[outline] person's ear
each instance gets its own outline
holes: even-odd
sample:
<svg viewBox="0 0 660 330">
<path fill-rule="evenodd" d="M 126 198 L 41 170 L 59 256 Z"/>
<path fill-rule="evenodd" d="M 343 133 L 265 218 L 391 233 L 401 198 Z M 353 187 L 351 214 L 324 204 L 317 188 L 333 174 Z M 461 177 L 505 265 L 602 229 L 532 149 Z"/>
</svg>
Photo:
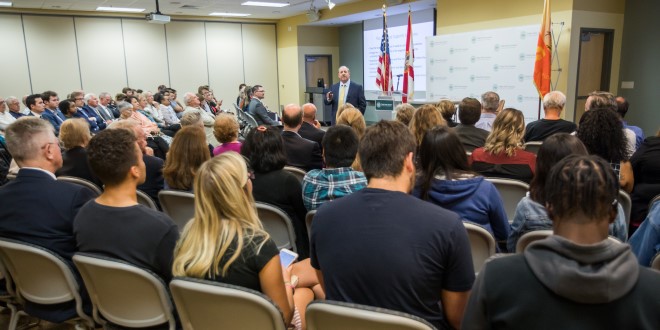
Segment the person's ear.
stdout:
<svg viewBox="0 0 660 330">
<path fill-rule="evenodd" d="M 132 167 L 131 165 L 129 172 L 131 176 L 131 177 L 136 178 L 140 178 L 141 174 L 140 169 L 138 165 L 133 165 Z"/>
<path fill-rule="evenodd" d="M 404 168 L 409 172 L 415 172 L 414 160 L 414 156 L 413 152 L 410 152 L 406 157 L 404 161 Z"/>
</svg>

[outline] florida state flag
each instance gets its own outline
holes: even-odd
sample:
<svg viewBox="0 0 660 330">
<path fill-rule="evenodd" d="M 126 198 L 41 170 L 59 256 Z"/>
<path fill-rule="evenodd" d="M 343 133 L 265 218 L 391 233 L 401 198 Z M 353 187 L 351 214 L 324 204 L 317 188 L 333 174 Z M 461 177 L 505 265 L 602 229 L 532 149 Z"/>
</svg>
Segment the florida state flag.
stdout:
<svg viewBox="0 0 660 330">
<path fill-rule="evenodd" d="M 550 0 L 545 0 L 541 26 L 538 39 L 535 64 L 533 76 L 534 76 L 534 83 L 541 98 L 551 90 L 551 59 L 552 49 Z"/>
</svg>

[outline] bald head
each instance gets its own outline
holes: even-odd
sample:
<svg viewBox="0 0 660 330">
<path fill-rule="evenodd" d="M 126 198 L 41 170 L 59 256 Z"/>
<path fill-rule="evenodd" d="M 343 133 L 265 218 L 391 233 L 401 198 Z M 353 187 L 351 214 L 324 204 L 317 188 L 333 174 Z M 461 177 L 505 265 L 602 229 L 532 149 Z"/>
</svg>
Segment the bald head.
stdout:
<svg viewBox="0 0 660 330">
<path fill-rule="evenodd" d="M 292 130 L 297 131 L 302 124 L 303 112 L 300 106 L 296 104 L 287 104 L 284 108 L 282 115 L 282 123 L 284 124 L 284 128 L 288 130 Z"/>
<path fill-rule="evenodd" d="M 315 121 L 317 109 L 315 105 L 311 103 L 307 103 L 303 105 L 303 120 L 307 122 L 313 123 Z"/>
</svg>

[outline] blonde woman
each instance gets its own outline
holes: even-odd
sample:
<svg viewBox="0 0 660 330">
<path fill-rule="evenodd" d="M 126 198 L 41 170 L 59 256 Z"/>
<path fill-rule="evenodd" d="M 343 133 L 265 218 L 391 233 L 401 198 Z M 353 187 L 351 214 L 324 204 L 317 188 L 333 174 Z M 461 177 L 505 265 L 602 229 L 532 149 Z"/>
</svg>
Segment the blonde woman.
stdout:
<svg viewBox="0 0 660 330">
<path fill-rule="evenodd" d="M 336 115 L 335 120 L 337 120 L 344 110 L 350 108 L 356 108 L 350 103 L 345 103 L 337 109 L 337 111 Z"/>
<path fill-rule="evenodd" d="M 475 149 L 470 156 L 470 160 L 473 170 L 487 177 L 499 177 L 520 180 L 529 184 L 535 172 L 536 162 L 536 155 L 522 149 L 522 141 L 525 129 L 525 125 L 523 113 L 516 109 L 508 108 L 499 112 L 494 120 L 491 132 L 487 138 L 484 147 Z"/>
<path fill-rule="evenodd" d="M 85 179 L 94 183 L 102 188 L 102 183 L 92 171 L 88 163 L 88 158 L 86 148 L 91 139 L 91 135 L 88 122 L 82 118 L 72 118 L 63 122 L 60 128 L 59 140 L 64 148 L 62 155 L 63 164 L 61 168 L 56 171 L 56 176 L 71 176 Z"/>
<path fill-rule="evenodd" d="M 395 120 L 403 123 L 404 125 L 409 126 L 409 124 L 412 118 L 415 111 L 415 108 L 411 105 L 407 103 L 403 103 L 396 106 L 395 111 L 396 115 Z"/>
<path fill-rule="evenodd" d="M 434 127 L 441 126 L 447 126 L 445 119 L 441 115 L 440 111 L 433 104 L 425 104 L 418 108 L 415 112 L 410 122 L 409 126 L 416 140 L 417 146 L 421 145 L 422 140 L 427 131 Z"/>
<path fill-rule="evenodd" d="M 352 128 L 356 133 L 360 140 L 364 134 L 366 130 L 366 123 L 364 118 L 361 112 L 357 109 L 353 107 L 349 107 L 342 109 L 341 113 L 338 117 L 336 123 L 346 125 Z M 356 171 L 362 171 L 360 162 L 359 153 L 355 158 L 354 163 L 350 166 Z"/>
<path fill-rule="evenodd" d="M 291 268 L 282 269 L 277 247 L 259 220 L 252 195 L 252 183 L 243 157 L 234 152 L 226 152 L 202 164 L 197 173 L 194 184 L 195 202 L 195 216 L 185 227 L 174 252 L 173 275 L 201 278 L 245 287 L 262 292 L 272 300 L 282 312 L 285 323 L 301 328 L 303 324 L 305 307 L 313 297 L 312 290 L 305 288 L 296 288 L 294 298 L 295 276 L 292 283 Z"/>
</svg>

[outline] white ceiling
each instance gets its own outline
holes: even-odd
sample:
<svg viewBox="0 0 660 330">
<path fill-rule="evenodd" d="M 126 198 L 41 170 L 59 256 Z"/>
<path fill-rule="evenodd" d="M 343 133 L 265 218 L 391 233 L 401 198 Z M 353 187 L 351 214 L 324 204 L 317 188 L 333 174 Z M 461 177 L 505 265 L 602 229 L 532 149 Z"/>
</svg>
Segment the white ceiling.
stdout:
<svg viewBox="0 0 660 330">
<path fill-rule="evenodd" d="M 289 6 L 279 8 L 244 6 L 240 5 L 246 0 L 159 0 L 160 12 L 166 15 L 208 16 L 210 12 L 227 12 L 252 14 L 247 18 L 260 19 L 279 19 L 305 13 L 310 8 L 311 0 L 255 0 L 265 2 L 289 2 Z M 95 11 L 98 6 L 117 7 L 142 8 L 147 9 L 142 13 L 147 14 L 156 10 L 156 0 L 2 0 L 13 2 L 13 8 L 45 9 L 73 11 Z M 327 8 L 326 0 L 312 0 L 317 8 Z M 360 0 L 331 0 L 338 5 Z"/>
<path fill-rule="evenodd" d="M 240 4 L 248 0 L 159 0 L 160 13 L 167 15 L 176 15 L 209 17 L 208 13 L 215 12 L 247 13 L 252 15 L 240 19 L 242 20 L 257 19 L 269 19 L 276 20 L 306 13 L 312 4 L 319 9 L 327 9 L 327 0 L 255 0 L 265 2 L 289 2 L 289 6 L 279 8 L 244 6 Z M 115 7 L 144 8 L 145 15 L 156 10 L 156 0 L 1 0 L 14 2 L 12 8 L 41 9 L 71 11 L 95 11 L 98 6 Z M 334 18 L 329 20 L 322 20 L 307 24 L 321 26 L 350 24 L 381 16 L 381 9 Z M 409 4 L 414 11 L 436 7 L 436 0 L 420 0 Z M 408 10 L 408 4 L 388 7 L 388 15 L 404 13 Z M 384 0 L 331 0 L 338 5 L 360 1 L 377 1 L 384 4 Z"/>
</svg>

